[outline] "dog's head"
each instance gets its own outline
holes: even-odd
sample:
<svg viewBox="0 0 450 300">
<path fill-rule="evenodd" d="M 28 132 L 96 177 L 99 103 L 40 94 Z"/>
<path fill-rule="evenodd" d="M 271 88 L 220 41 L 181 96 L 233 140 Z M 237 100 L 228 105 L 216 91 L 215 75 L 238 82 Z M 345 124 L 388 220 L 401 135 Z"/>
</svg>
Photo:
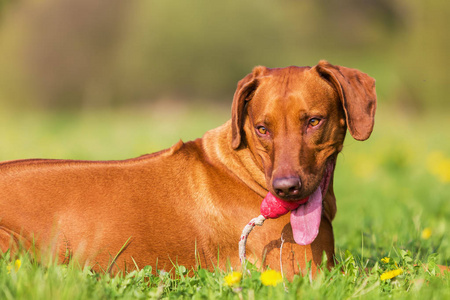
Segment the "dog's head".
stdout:
<svg viewBox="0 0 450 300">
<path fill-rule="evenodd" d="M 311 195 L 321 186 L 324 193 L 334 167 L 336 155 L 342 148 L 347 126 L 351 135 L 358 140 L 366 140 L 373 130 L 376 103 L 375 82 L 373 78 L 355 69 L 331 65 L 324 60 L 314 67 L 292 67 L 273 69 L 259 66 L 239 82 L 234 97 L 232 109 L 232 137 L 231 146 L 235 149 L 248 146 L 265 175 L 267 187 L 272 194 L 284 200 L 297 201 Z"/>
</svg>

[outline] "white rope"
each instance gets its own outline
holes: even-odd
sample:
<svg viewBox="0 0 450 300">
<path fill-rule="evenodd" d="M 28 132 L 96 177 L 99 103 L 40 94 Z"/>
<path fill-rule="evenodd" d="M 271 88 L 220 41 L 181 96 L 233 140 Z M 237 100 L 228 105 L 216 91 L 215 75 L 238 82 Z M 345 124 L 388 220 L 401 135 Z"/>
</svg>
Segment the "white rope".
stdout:
<svg viewBox="0 0 450 300">
<path fill-rule="evenodd" d="M 280 271 L 283 281 L 283 286 L 285 291 L 288 292 L 289 292 L 288 287 L 287 287 L 284 279 L 284 275 L 282 261 L 282 253 L 283 247 L 285 240 L 283 237 L 283 232 L 281 235 L 280 241 L 281 239 L 280 252 Z"/>
<path fill-rule="evenodd" d="M 262 226 L 264 222 L 266 219 L 263 215 L 259 215 L 258 217 L 252 219 L 244 228 L 241 235 L 239 243 L 239 255 L 240 261 L 242 265 L 245 263 L 246 259 L 246 244 L 248 236 L 255 226 Z"/>
<path fill-rule="evenodd" d="M 283 237 L 283 232 L 281 235 L 280 241 L 281 239 L 280 252 L 280 270 L 282 277 L 284 277 L 283 272 L 282 258 L 282 254 L 283 246 L 285 241 Z"/>
</svg>

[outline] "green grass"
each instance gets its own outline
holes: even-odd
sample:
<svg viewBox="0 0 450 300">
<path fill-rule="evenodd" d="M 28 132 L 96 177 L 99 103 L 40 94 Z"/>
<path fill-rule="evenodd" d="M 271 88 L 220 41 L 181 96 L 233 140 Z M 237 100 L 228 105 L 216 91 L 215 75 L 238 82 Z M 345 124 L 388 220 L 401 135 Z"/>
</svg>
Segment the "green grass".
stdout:
<svg viewBox="0 0 450 300">
<path fill-rule="evenodd" d="M 335 178 L 335 191 L 338 202 L 338 214 L 333 224 L 336 242 L 336 254 L 341 266 L 330 271 L 325 270 L 312 281 L 307 277 L 296 276 L 293 281 L 272 287 L 262 285 L 260 278 L 261 270 L 251 266 L 238 286 L 230 287 L 224 285 L 225 270 L 207 271 L 203 269 L 188 270 L 182 266 L 175 266 L 177 274 L 173 277 L 164 272 L 152 272 L 150 266 L 138 271 L 113 277 L 107 274 L 95 274 L 76 265 L 38 264 L 25 255 L 18 257 L 22 264 L 16 273 L 13 261 L 6 254 L 0 261 L 0 299 L 93 299 L 188 298 L 206 299 L 215 298 L 255 299 L 266 298 L 308 299 L 327 298 L 341 299 L 354 297 L 374 299 L 385 298 L 450 299 L 450 275 L 435 276 L 434 264 L 450 265 L 450 241 L 448 233 L 450 222 L 450 184 L 449 180 L 450 140 L 446 129 L 450 127 L 450 121 L 444 113 L 427 116 L 405 116 L 380 107 L 373 136 L 367 142 L 357 142 L 348 136 L 343 152 L 339 157 Z M 138 111 L 87 112 L 81 115 L 54 113 L 0 113 L 0 160 L 35 157 L 85 159 L 123 159 L 162 149 L 175 143 L 181 138 L 186 141 L 201 136 L 206 130 L 219 125 L 229 118 L 229 109 L 161 106 Z M 398 267 L 405 272 L 391 280 L 381 281 L 380 274 Z M 426 227 L 432 231 L 428 239 L 421 235 Z M 416 264 L 428 263 L 430 270 L 426 271 Z M 391 257 L 390 263 L 380 262 L 383 257 Z"/>
</svg>

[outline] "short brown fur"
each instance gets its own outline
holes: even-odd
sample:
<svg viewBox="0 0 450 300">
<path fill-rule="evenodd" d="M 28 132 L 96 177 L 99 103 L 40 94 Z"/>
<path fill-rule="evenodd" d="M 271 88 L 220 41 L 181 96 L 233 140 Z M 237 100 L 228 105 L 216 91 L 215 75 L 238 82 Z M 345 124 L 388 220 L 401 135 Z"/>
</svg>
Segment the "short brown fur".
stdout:
<svg viewBox="0 0 450 300">
<path fill-rule="evenodd" d="M 306 197 L 317 188 L 327 163 L 335 163 L 337 154 L 341 151 L 347 127 L 352 135 L 359 140 L 367 139 L 372 131 L 376 102 L 374 80 L 358 70 L 336 66 L 323 61 L 314 67 L 272 69 L 257 67 L 238 83 L 232 106 L 232 120 L 219 127 L 209 131 L 200 139 L 185 143 L 181 141 L 168 150 L 155 154 L 122 161 L 98 162 L 62 160 L 28 160 L 0 163 L 0 246 L 2 251 L 35 245 L 37 250 L 48 251 L 58 256 L 60 262 L 76 259 L 99 270 L 106 270 L 122 247 L 126 246 L 115 261 L 112 271 L 134 269 L 134 262 L 140 267 L 158 264 L 158 269 L 172 269 L 172 262 L 191 267 L 200 262 L 203 267 L 211 268 L 219 260 L 219 267 L 225 267 L 228 259 L 232 266 L 239 267 L 238 242 L 243 228 L 249 220 L 259 215 L 260 203 L 269 190 L 274 193 L 273 184 L 275 179 L 297 176 L 302 184 L 299 197 Z M 307 262 L 311 260 L 313 272 L 322 261 L 323 252 L 327 255 L 329 266 L 333 266 L 334 244 L 332 221 L 336 213 L 336 202 L 331 181 L 323 201 L 324 208 L 318 237 L 311 245 L 301 246 L 294 242 L 288 215 L 265 222 L 264 226 L 253 231 L 247 243 L 248 260 L 279 270 L 281 235 L 285 241 L 282 254 L 283 271 L 289 276 L 305 270 Z M 255 131 L 259 123 L 266 126 L 271 135 L 261 138 Z M 313 117 L 321 117 L 321 126 L 312 130 L 308 125 L 308 120 Z"/>
</svg>

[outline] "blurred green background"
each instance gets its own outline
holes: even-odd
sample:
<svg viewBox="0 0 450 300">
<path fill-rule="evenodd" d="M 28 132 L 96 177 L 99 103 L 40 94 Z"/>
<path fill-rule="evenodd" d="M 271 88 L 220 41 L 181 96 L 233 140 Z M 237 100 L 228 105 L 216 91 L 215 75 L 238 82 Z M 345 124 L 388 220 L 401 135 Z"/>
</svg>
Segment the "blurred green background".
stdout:
<svg viewBox="0 0 450 300">
<path fill-rule="evenodd" d="M 315 65 L 321 58 L 336 64 L 359 69 L 377 79 L 378 107 L 374 134 L 367 142 L 359 143 L 348 137 L 336 171 L 335 189 L 338 200 L 338 214 L 334 223 L 337 247 L 374 259 L 388 254 L 392 246 L 404 247 L 419 255 L 436 252 L 441 255 L 441 264 L 450 261 L 450 241 L 447 232 L 450 225 L 450 121 L 449 114 L 450 58 L 450 1 L 382 0 L 220 1 L 143 0 L 129 1 L 107 0 L 0 0 L 0 160 L 35 157 L 85 159 L 125 159 L 169 147 L 181 138 L 185 141 L 201 136 L 204 132 L 225 122 L 230 116 L 231 101 L 237 82 L 257 64 L 272 67 Z"/>
<path fill-rule="evenodd" d="M 260 0 L 246 1 L 166 0 L 162 1 L 78 0 L 46 0 L 24 1 L 0 0 L 0 109 L 13 108 L 67 109 L 79 110 L 148 104 L 169 99 L 180 101 L 229 102 L 237 82 L 256 65 L 279 67 L 291 65 L 314 65 L 321 59 L 328 59 L 331 63 L 360 69 L 377 79 L 377 88 L 380 103 L 395 103 L 402 110 L 414 112 L 449 107 L 447 91 L 450 80 L 450 39 L 448 34 L 450 9 L 449 1 L 395 0 L 328 0 L 274 1 Z"/>
</svg>

